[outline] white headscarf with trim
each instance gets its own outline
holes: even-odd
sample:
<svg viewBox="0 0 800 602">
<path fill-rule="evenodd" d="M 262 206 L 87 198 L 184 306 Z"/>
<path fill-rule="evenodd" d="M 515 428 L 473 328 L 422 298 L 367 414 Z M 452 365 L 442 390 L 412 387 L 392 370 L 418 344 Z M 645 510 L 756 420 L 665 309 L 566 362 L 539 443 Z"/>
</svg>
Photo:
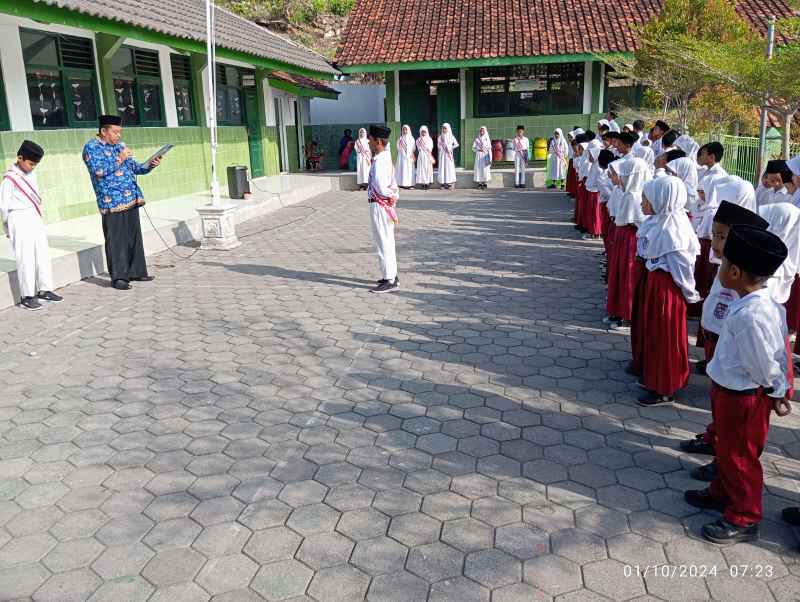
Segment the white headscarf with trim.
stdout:
<svg viewBox="0 0 800 602">
<path fill-rule="evenodd" d="M 682 180 L 674 176 L 667 175 L 647 182 L 644 187 L 643 194 L 652 206 L 655 214 L 649 217 L 640 230 L 639 237 L 646 238 L 647 242 L 645 249 L 647 260 L 656 259 L 672 252 L 684 253 L 692 262 L 700 252 L 700 244 L 685 210 L 687 199 L 686 187 Z"/>
<path fill-rule="evenodd" d="M 758 213 L 769 223 L 768 231 L 779 237 L 786 245 L 788 249 L 788 254 L 787 258 L 768 282 L 772 298 L 778 303 L 785 303 L 789 299 L 796 274 L 800 268 L 800 209 L 789 203 L 778 203 L 765 206 L 759 209 Z"/>
</svg>

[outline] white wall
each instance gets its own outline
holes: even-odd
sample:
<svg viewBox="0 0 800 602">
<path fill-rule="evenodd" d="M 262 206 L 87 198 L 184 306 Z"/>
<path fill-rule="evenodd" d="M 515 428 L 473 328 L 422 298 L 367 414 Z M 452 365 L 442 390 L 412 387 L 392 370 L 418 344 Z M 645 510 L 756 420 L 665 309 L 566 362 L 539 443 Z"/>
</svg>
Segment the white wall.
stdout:
<svg viewBox="0 0 800 602">
<path fill-rule="evenodd" d="M 385 120 L 384 105 L 386 93 L 384 85 L 367 85 L 351 84 L 340 82 L 326 82 L 326 84 L 340 92 L 338 100 L 312 98 L 310 104 L 310 124 L 317 125 L 381 122 Z"/>
</svg>

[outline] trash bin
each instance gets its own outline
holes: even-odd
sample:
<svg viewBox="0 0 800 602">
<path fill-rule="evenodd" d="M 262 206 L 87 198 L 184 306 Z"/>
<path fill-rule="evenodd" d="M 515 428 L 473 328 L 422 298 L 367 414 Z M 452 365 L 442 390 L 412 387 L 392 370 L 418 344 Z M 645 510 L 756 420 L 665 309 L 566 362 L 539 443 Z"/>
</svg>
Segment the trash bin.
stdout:
<svg viewBox="0 0 800 602">
<path fill-rule="evenodd" d="M 495 139 L 497 140 L 492 140 L 492 160 L 496 162 L 501 162 L 504 158 L 504 149 L 503 140 Z"/>
<path fill-rule="evenodd" d="M 546 138 L 539 137 L 534 140 L 534 161 L 546 161 L 548 152 L 548 142 Z"/>
<path fill-rule="evenodd" d="M 515 149 L 513 140 L 509 139 L 506 139 L 505 144 L 505 161 L 509 162 L 513 162 L 515 158 Z"/>
<path fill-rule="evenodd" d="M 240 165 L 230 166 L 227 169 L 227 174 L 229 195 L 231 199 L 243 199 L 245 194 L 250 194 L 250 190 L 248 178 L 247 167 Z"/>
</svg>

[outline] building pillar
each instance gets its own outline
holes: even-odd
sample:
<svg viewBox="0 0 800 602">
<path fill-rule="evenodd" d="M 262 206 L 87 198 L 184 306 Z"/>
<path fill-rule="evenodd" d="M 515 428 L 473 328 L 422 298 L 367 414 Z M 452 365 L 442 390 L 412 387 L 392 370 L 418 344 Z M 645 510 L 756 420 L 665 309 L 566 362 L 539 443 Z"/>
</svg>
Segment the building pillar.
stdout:
<svg viewBox="0 0 800 602">
<path fill-rule="evenodd" d="M 33 122 L 28 95 L 27 80 L 18 25 L 12 24 L 1 24 L 0 29 L 0 64 L 2 68 L 10 126 L 12 131 L 33 131 Z"/>
<path fill-rule="evenodd" d="M 592 80 L 591 113 L 602 113 L 603 89 L 604 85 L 603 76 L 604 68 L 604 63 L 600 62 L 594 62 L 592 66 Z"/>
<path fill-rule="evenodd" d="M 175 98 L 173 76 L 171 65 L 170 52 L 169 48 L 159 48 L 159 58 L 162 87 L 163 101 L 167 127 L 179 127 L 176 102 Z"/>
<path fill-rule="evenodd" d="M 584 75 L 583 98 L 583 113 L 588 114 L 592 113 L 592 82 L 593 62 L 590 60 L 584 62 Z"/>
<path fill-rule="evenodd" d="M 195 113 L 197 114 L 197 125 L 204 128 L 208 122 L 208 114 L 209 108 L 207 105 L 207 88 L 204 83 L 205 79 L 204 73 L 206 69 L 207 62 L 205 54 L 200 54 L 192 53 L 190 56 L 190 66 L 192 74 L 193 96 Z"/>
<path fill-rule="evenodd" d="M 113 74 L 111 63 L 112 58 L 124 42 L 124 38 L 104 33 L 95 33 L 95 43 L 97 51 L 97 61 L 100 78 L 99 85 L 100 93 L 102 97 L 105 110 L 108 114 L 117 115 L 116 109 L 117 105 L 116 94 L 114 89 Z"/>
</svg>

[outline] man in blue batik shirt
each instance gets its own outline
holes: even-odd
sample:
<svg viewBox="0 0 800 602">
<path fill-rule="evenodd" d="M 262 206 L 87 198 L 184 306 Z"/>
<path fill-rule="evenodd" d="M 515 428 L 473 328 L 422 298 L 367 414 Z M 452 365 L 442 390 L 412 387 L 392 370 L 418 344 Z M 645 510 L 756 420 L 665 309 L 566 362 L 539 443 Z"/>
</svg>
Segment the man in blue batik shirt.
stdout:
<svg viewBox="0 0 800 602">
<path fill-rule="evenodd" d="M 130 281 L 151 281 L 155 277 L 148 275 L 144 252 L 139 215 L 139 207 L 145 204 L 142 192 L 137 183 L 136 176 L 146 174 L 160 164 L 160 157 L 147 164 L 140 164 L 133 159 L 131 151 L 121 142 L 122 122 L 119 116 L 103 115 L 100 119 L 100 129 L 97 137 L 87 143 L 83 150 L 83 159 L 89 172 L 102 218 L 107 266 L 114 289 L 127 290 L 131 288 Z"/>
</svg>

